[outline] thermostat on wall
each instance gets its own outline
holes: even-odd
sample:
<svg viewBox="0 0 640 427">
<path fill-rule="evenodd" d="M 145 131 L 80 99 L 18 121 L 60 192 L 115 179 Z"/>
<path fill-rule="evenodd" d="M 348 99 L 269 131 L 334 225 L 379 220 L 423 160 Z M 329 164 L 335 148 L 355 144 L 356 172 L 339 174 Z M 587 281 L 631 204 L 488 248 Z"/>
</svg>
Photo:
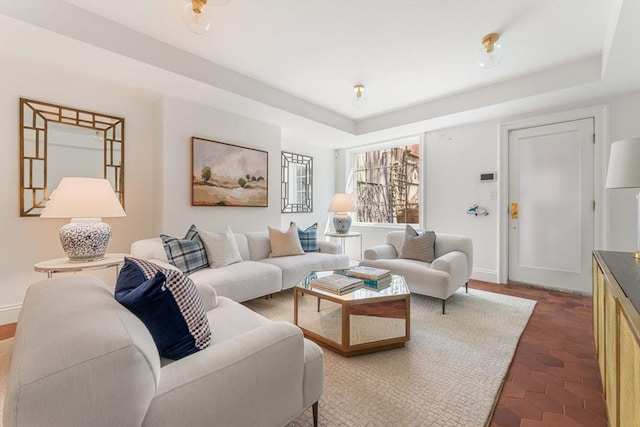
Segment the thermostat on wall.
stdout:
<svg viewBox="0 0 640 427">
<path fill-rule="evenodd" d="M 481 173 L 480 176 L 480 182 L 492 182 L 496 181 L 496 175 L 498 175 L 494 172 L 492 173 Z"/>
</svg>

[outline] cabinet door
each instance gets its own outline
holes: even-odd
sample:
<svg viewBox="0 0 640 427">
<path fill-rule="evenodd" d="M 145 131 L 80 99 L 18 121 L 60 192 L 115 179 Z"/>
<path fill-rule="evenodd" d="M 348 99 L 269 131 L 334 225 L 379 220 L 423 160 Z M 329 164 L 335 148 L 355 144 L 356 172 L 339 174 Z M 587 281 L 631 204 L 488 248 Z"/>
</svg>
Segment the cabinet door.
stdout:
<svg viewBox="0 0 640 427">
<path fill-rule="evenodd" d="M 640 342 L 633 332 L 632 325 L 632 320 L 628 317 L 624 310 L 620 310 L 618 315 L 619 323 L 619 401 L 619 426 L 640 426 Z M 627 312 L 633 313 L 631 305 L 629 303 Z"/>
<path fill-rule="evenodd" d="M 617 427 L 617 371 L 617 322 L 616 320 L 617 316 L 616 299 L 607 282 L 603 287 L 604 291 L 604 362 L 604 379 L 605 397 L 610 427 Z"/>
</svg>

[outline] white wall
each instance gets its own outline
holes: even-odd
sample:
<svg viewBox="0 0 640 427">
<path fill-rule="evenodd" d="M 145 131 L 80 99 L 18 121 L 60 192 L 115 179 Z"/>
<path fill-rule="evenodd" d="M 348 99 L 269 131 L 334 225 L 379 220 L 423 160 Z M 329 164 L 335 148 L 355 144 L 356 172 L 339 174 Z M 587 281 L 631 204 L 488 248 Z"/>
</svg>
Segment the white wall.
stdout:
<svg viewBox="0 0 640 427">
<path fill-rule="evenodd" d="M 0 146 L 2 150 L 0 163 L 0 324 L 14 321 L 28 285 L 46 277 L 42 274 L 33 272 L 35 262 L 65 256 L 58 239 L 58 229 L 68 221 L 19 216 L 19 97 L 24 97 L 124 117 L 126 126 L 125 191 L 127 218 L 105 219 L 113 228 L 113 238 L 108 250 L 112 252 L 128 252 L 132 241 L 150 235 L 153 230 L 148 218 L 153 215 L 151 189 L 153 184 L 151 155 L 153 151 L 152 130 L 152 95 L 133 89 L 83 75 L 79 75 L 38 63 L 28 62 L 19 58 L 0 62 Z M 101 277 L 113 282 L 115 274 L 111 271 L 101 272 Z"/>
<path fill-rule="evenodd" d="M 606 218 L 606 224 L 605 249 L 626 252 L 634 252 L 640 249 L 637 245 L 637 220 L 636 216 L 637 206 L 636 195 L 640 189 L 611 189 L 605 191 L 607 203 Z M 640 137 L 640 92 L 634 92 L 609 99 L 609 143 L 628 138 Z M 640 167 L 640 158 L 637 165 Z"/>
<path fill-rule="evenodd" d="M 282 151 L 305 155 L 313 157 L 313 212 L 309 213 L 285 213 L 281 215 L 281 225 L 282 229 L 286 229 L 293 220 L 299 227 L 303 229 L 317 222 L 319 237 L 325 232 L 331 214 L 327 210 L 330 200 L 334 193 L 335 181 L 335 161 L 334 150 L 284 138 L 282 141 Z"/>
<path fill-rule="evenodd" d="M 498 182 L 479 182 L 480 173 L 496 172 L 498 168 L 498 122 L 487 122 L 466 126 L 430 132 L 426 136 L 424 160 L 426 164 L 426 184 L 423 188 L 426 212 L 426 228 L 441 233 L 466 235 L 472 238 L 474 249 L 474 265 L 473 278 L 495 282 L 497 278 L 497 250 L 496 239 L 498 226 L 497 203 Z M 465 212 L 473 203 L 487 209 L 489 216 L 470 215 Z"/>
<path fill-rule="evenodd" d="M 162 171 L 162 226 L 160 232 L 182 237 L 192 223 L 199 228 L 215 232 L 222 231 L 227 224 L 236 232 L 267 230 L 267 226 L 280 227 L 280 169 L 281 131 L 279 127 L 191 102 L 171 97 L 164 97 L 162 101 Z M 268 207 L 191 206 L 191 140 L 192 136 L 268 151 Z"/>
</svg>

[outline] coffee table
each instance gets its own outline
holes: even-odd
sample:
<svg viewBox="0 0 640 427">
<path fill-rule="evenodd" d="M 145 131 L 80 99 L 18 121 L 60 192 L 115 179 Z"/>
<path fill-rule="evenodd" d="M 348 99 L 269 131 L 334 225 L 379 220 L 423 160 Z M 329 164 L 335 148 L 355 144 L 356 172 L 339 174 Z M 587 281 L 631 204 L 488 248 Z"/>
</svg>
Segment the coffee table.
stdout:
<svg viewBox="0 0 640 427">
<path fill-rule="evenodd" d="M 410 292 L 403 277 L 398 275 L 392 275 L 391 285 L 385 289 L 377 291 L 365 287 L 344 295 L 337 295 L 314 288 L 310 282 L 313 278 L 334 273 L 334 270 L 311 273 L 294 288 L 294 324 L 300 327 L 306 337 L 346 357 L 403 347 L 410 338 Z"/>
</svg>

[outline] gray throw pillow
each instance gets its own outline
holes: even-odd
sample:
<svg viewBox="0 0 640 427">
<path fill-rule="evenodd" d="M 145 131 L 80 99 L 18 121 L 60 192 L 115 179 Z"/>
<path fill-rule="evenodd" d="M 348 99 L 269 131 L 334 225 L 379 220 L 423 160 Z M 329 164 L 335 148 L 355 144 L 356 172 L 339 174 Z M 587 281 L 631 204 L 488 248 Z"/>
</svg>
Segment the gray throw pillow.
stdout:
<svg viewBox="0 0 640 427">
<path fill-rule="evenodd" d="M 399 258 L 408 259 L 412 259 L 431 263 L 435 258 L 435 244 L 436 236 L 434 231 L 427 231 L 419 233 L 409 225 L 406 225 L 404 240 Z"/>
</svg>

